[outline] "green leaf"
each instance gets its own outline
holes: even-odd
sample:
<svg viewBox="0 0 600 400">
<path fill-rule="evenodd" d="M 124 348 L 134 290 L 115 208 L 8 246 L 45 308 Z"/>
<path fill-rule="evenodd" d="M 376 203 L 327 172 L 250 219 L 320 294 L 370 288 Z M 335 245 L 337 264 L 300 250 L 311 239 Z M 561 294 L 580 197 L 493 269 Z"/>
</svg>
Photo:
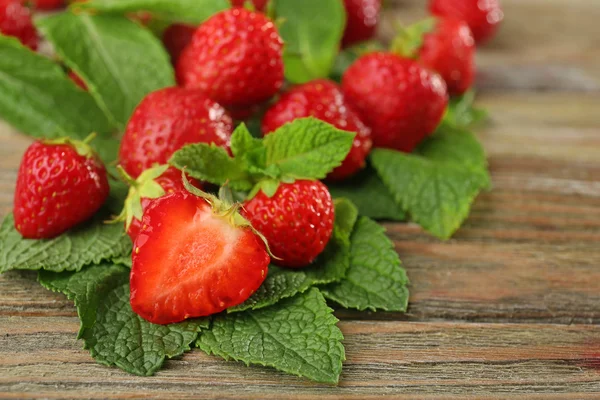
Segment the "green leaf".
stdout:
<svg viewBox="0 0 600 400">
<path fill-rule="evenodd" d="M 122 256 L 113 258 L 111 261 L 115 264 L 121 265 L 131 269 L 132 265 L 132 256 L 130 255 L 125 255 L 127 256 Z"/>
<path fill-rule="evenodd" d="M 229 312 L 237 312 L 252 309 L 258 309 L 273 305 L 281 300 L 303 292 L 313 286 L 339 281 L 344 277 L 349 266 L 350 258 L 350 234 L 358 214 L 356 209 L 352 203 L 344 199 L 339 199 L 336 203 L 334 232 L 325 250 L 310 267 L 299 269 L 288 269 L 270 265 L 267 277 L 261 286 L 246 302 L 227 310 Z"/>
<path fill-rule="evenodd" d="M 237 162 L 243 164 L 243 168 L 250 173 L 255 173 L 259 179 L 266 175 L 266 149 L 262 140 L 254 138 L 244 123 L 240 123 L 234 131 L 231 138 L 231 150 Z"/>
<path fill-rule="evenodd" d="M 68 299 L 74 301 L 81 323 L 78 338 L 83 334 L 84 329 L 93 327 L 96 321 L 96 311 L 105 293 L 115 286 L 120 284 L 125 280 L 129 273 L 128 269 L 120 265 L 116 265 L 112 263 L 104 262 L 98 265 L 93 265 L 86 268 L 79 272 L 61 272 L 59 273 L 40 270 L 38 274 L 38 280 L 42 286 L 54 292 L 58 292 L 66 295 Z"/>
<path fill-rule="evenodd" d="M 365 54 L 376 51 L 385 51 L 386 47 L 384 44 L 376 40 L 371 40 L 363 42 L 341 50 L 336 57 L 333 68 L 330 74 L 330 78 L 340 83 L 344 73 L 358 58 Z"/>
<path fill-rule="evenodd" d="M 75 71 L 87 84 L 91 94 L 106 114 L 119 128 L 123 129 L 134 109 L 148 93 L 175 84 L 174 75 L 168 55 L 159 40 L 146 29 L 124 17 L 104 15 L 93 16 L 62 13 L 47 17 L 37 21 L 37 25 L 42 32 L 53 44 L 57 53 L 69 67 Z"/>
<path fill-rule="evenodd" d="M 360 310 L 367 310 L 406 311 L 409 294 L 407 287 L 408 279 L 392 243 L 385 234 L 385 229 L 372 220 L 366 217 L 361 217 L 355 227 L 351 240 L 350 265 L 345 278 L 337 283 L 333 283 L 322 288 L 322 292 L 325 297 L 334 301 L 347 308 L 354 308 Z"/>
<path fill-rule="evenodd" d="M 468 128 L 487 119 L 487 112 L 483 109 L 477 108 L 473 106 L 475 98 L 475 90 L 470 90 L 463 95 L 458 97 L 451 98 L 445 115 L 442 123 L 453 128 Z"/>
<path fill-rule="evenodd" d="M 320 292 L 314 288 L 304 293 L 283 301 L 275 306 L 256 311 L 216 316 L 210 329 L 201 333 L 196 345 L 208 353 L 250 364 L 269 366 L 288 373 L 309 378 L 315 381 L 334 384 L 338 382 L 342 367 L 342 362 L 345 358 L 345 352 L 342 344 L 343 336 L 336 324 L 338 320 L 333 315 Z"/>
<path fill-rule="evenodd" d="M 96 314 L 96 321 L 93 327 L 84 329 L 82 336 L 85 343 L 85 348 L 90 350 L 91 355 L 100 363 L 109 366 L 116 366 L 132 374 L 143 376 L 149 376 L 155 373 L 162 365 L 166 357 L 170 358 L 180 355 L 189 350 L 191 343 L 195 341 L 199 332 L 209 326 L 209 319 L 188 320 L 180 323 L 165 325 L 153 324 L 143 319 L 132 311 L 129 300 L 130 294 L 128 279 L 130 274 L 124 273 L 120 284 L 103 293 L 99 298 Z M 79 307 L 87 307 L 82 302 Z"/>
<path fill-rule="evenodd" d="M 334 198 L 343 197 L 352 201 L 358 209 L 360 215 L 376 219 L 399 221 L 405 220 L 406 216 L 404 212 L 400 206 L 396 204 L 393 196 L 383 183 L 376 173 L 371 167 L 367 167 L 355 176 L 342 182 L 331 182 L 327 184 L 331 194 Z"/>
<path fill-rule="evenodd" d="M 302 118 L 286 124 L 264 138 L 263 142 L 267 149 L 267 165 L 277 165 L 284 176 L 288 176 L 298 179 L 323 179 L 331 170 L 340 165 L 351 149 L 355 134 L 337 129 L 331 125 L 314 118 Z"/>
<path fill-rule="evenodd" d="M 442 239 L 447 239 L 457 230 L 469 214 L 471 203 L 482 188 L 486 187 L 489 181 L 480 174 L 463 165 L 426 158 L 415 154 L 408 154 L 386 149 L 375 149 L 371 155 L 371 162 L 399 205 L 411 215 L 412 219 L 429 232 Z"/>
<path fill-rule="evenodd" d="M 122 224 L 106 224 L 97 218 L 85 223 L 53 239 L 43 240 L 24 239 L 15 228 L 13 214 L 8 214 L 0 227 L 0 273 L 15 269 L 26 270 L 36 270 L 43 269 L 56 272 L 67 271 L 77 271 L 89 264 L 98 264 L 103 261 L 129 254 L 131 250 L 131 241 L 125 234 Z"/>
<path fill-rule="evenodd" d="M 71 7 L 78 10 L 88 10 L 92 12 L 125 14 L 143 11 L 151 12 L 154 18 L 156 18 L 179 22 L 186 22 L 192 24 L 199 24 L 214 14 L 222 10 L 230 8 L 231 4 L 226 0 L 91 0 L 85 3 L 75 4 Z"/>
<path fill-rule="evenodd" d="M 283 21 L 279 29 L 281 35 L 286 45 L 284 51 L 285 78 L 294 83 L 304 83 L 317 78 L 324 78 L 328 76 L 332 68 L 337 54 L 339 50 L 346 19 L 343 3 L 338 0 L 278 0 L 273 3 L 273 8 L 276 18 Z"/>
<path fill-rule="evenodd" d="M 182 170 L 186 166 L 186 172 L 194 178 L 212 183 L 218 185 L 222 185 L 228 181 L 231 188 L 235 190 L 246 191 L 251 190 L 253 185 L 249 175 L 245 169 L 245 165 L 230 157 L 226 150 L 213 144 L 198 143 L 188 145 L 174 153 L 168 163 Z"/>
<path fill-rule="evenodd" d="M 83 139 L 93 132 L 105 135 L 113 130 L 111 125 L 90 95 L 73 84 L 59 65 L 23 46 L 14 38 L 0 35 L 0 106 L 0 117 L 21 131 L 34 137 L 45 138 L 69 137 Z"/>
</svg>

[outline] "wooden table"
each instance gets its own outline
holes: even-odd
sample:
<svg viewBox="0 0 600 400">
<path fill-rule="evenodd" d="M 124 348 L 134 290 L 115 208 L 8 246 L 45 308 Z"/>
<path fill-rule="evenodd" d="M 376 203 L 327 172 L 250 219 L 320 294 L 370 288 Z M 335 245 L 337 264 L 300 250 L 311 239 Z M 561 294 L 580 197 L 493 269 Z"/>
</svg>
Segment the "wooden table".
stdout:
<svg viewBox="0 0 600 400">
<path fill-rule="evenodd" d="M 339 312 L 348 357 L 339 387 L 320 385 L 265 369 L 229 362 L 196 351 L 166 363 L 166 368 L 153 377 L 142 378 L 96 364 L 75 338 L 79 323 L 71 302 L 38 286 L 32 273 L 12 272 L 0 277 L 0 397 L 85 397 L 226 398 L 378 398 L 382 396 L 414 398 L 443 397 L 588 398 L 600 398 L 600 271 L 600 5 L 597 0 L 504 0 L 506 20 L 499 37 L 479 53 L 479 104 L 491 110 L 491 124 L 478 132 L 489 154 L 494 190 L 477 198 L 470 218 L 453 239 L 443 243 L 425 234 L 414 224 L 385 224 L 412 280 L 410 308 L 408 314 Z M 0 127 L 0 216 L 10 211 L 17 166 L 29 140 L 4 126 Z M 392 2 L 382 28 L 389 36 L 393 18 L 411 21 L 424 14 L 422 0 Z"/>
</svg>

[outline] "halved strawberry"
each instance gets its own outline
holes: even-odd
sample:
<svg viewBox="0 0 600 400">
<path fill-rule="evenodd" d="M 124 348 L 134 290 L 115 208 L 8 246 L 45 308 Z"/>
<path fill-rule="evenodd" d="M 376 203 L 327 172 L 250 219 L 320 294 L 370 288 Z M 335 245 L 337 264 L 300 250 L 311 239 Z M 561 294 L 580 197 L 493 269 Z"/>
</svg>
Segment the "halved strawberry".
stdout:
<svg viewBox="0 0 600 400">
<path fill-rule="evenodd" d="M 164 324 L 178 322 L 188 318 L 205 316 L 217 313 L 243 302 L 257 290 L 266 277 L 270 258 L 265 245 L 250 225 L 237 211 L 239 205 L 233 205 L 186 186 L 195 193 L 201 193 L 202 198 L 189 192 L 178 192 L 153 200 L 144 213 L 141 230 L 134 244 L 133 259 L 131 274 L 131 307 L 137 314 L 153 323 Z"/>
</svg>

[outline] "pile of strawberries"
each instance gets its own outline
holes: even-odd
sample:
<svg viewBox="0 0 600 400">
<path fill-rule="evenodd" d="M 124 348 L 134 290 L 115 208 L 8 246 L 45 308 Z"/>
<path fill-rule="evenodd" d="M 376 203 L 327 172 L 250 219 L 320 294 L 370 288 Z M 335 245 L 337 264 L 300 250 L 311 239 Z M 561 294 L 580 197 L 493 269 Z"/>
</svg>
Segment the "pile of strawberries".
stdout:
<svg viewBox="0 0 600 400">
<path fill-rule="evenodd" d="M 261 190 L 237 204 L 226 194 L 218 197 L 203 191 L 208 185 L 189 178 L 166 164 L 175 151 L 190 143 L 209 143 L 230 150 L 234 121 L 262 116 L 262 132 L 265 136 L 297 118 L 313 117 L 355 134 L 353 147 L 343 162 L 328 175 L 327 180 L 346 180 L 362 169 L 373 146 L 410 152 L 437 128 L 447 108 L 449 95 L 461 95 L 473 85 L 475 45 L 491 38 L 503 16 L 496 0 L 431 0 L 429 9 L 436 17 L 402 31 L 389 51 L 365 52 L 344 73 L 341 85 L 324 78 L 291 87 L 284 82 L 283 44 L 276 23 L 265 14 L 266 0 L 254 0 L 255 11 L 243 7 L 243 1 L 235 1 L 232 9 L 218 13 L 197 27 L 173 25 L 164 32 L 163 40 L 172 57 L 179 86 L 162 89 L 148 95 L 137 107 L 128 123 L 120 145 L 119 162 L 122 178 L 131 186 L 120 221 L 125 221 L 127 232 L 134 243 L 131 276 L 131 304 L 134 311 L 153 323 L 169 323 L 216 313 L 246 301 L 264 281 L 269 263 L 291 268 L 307 267 L 324 250 L 332 235 L 334 219 L 333 201 L 327 187 L 319 181 L 301 180 L 281 182 L 271 197 Z M 94 215 L 106 201 L 110 189 L 106 169 L 87 141 L 59 139 L 34 142 L 26 151 L 19 170 L 14 206 L 15 227 L 25 238 L 53 238 Z M 347 47 L 374 37 L 381 7 L 381 0 L 344 0 L 348 18 L 342 46 Z M 35 50 L 39 38 L 31 22 L 30 11 L 22 0 L 0 0 L 0 32 L 17 37 L 26 45 Z M 62 1 L 36 0 L 33 5 L 41 10 L 62 6 Z M 72 74 L 73 79 L 85 90 L 85 84 Z"/>
</svg>

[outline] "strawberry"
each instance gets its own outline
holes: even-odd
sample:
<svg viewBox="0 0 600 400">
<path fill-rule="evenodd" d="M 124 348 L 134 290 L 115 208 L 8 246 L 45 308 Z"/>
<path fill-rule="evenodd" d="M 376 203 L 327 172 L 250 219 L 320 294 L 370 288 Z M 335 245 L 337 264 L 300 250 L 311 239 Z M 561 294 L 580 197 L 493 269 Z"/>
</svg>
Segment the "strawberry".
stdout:
<svg viewBox="0 0 600 400">
<path fill-rule="evenodd" d="M 178 322 L 188 318 L 212 315 L 244 302 L 255 292 L 266 278 L 270 259 L 264 244 L 247 221 L 237 213 L 238 205 L 232 205 L 221 201 L 214 196 L 193 190 L 195 194 L 181 191 L 153 200 L 144 213 L 141 230 L 134 244 L 130 282 L 131 286 L 130 304 L 134 312 L 153 323 L 162 324 Z"/>
<path fill-rule="evenodd" d="M 418 51 L 419 62 L 426 67 L 439 73 L 447 84 L 449 95 L 462 95 L 473 85 L 475 74 L 475 46 L 473 37 L 469 28 L 464 22 L 453 18 L 439 18 L 435 28 L 432 32 L 424 34 L 422 47 Z"/>
<path fill-rule="evenodd" d="M 13 36 L 20 40 L 22 44 L 34 50 L 38 48 L 38 35 L 32 21 L 30 10 L 24 6 L 24 0 L 0 0 L 0 33 L 9 36 Z"/>
<path fill-rule="evenodd" d="M 118 167 L 119 171 L 130 187 L 123 211 L 114 221 L 124 221 L 126 230 L 132 241 L 135 241 L 141 228 L 141 220 L 144 212 L 153 199 L 161 197 L 165 195 L 185 190 L 180 171 L 167 165 L 163 165 L 151 168 L 145 171 L 135 180 L 128 175 L 122 168 Z M 187 178 L 191 184 L 199 189 L 203 188 L 197 180 Z"/>
<path fill-rule="evenodd" d="M 241 8 L 234 8 L 218 13 L 202 24 L 195 33 L 191 44 L 185 48 L 178 61 L 176 68 L 178 81 L 182 86 L 197 88 L 205 92 L 207 96 L 226 107 L 240 108 L 247 107 L 263 102 L 273 96 L 283 86 L 282 40 L 273 21 L 264 15 Z"/>
<path fill-rule="evenodd" d="M 175 64 L 184 49 L 191 41 L 197 27 L 183 24 L 172 24 L 163 32 L 162 41 L 171 57 L 172 62 Z"/>
<path fill-rule="evenodd" d="M 429 7 L 430 11 L 434 15 L 445 17 L 453 17 L 465 21 L 468 25 L 472 32 L 476 43 L 480 44 L 492 38 L 495 34 L 504 16 L 499 0 L 430 0 Z"/>
<path fill-rule="evenodd" d="M 437 128 L 444 114 L 448 101 L 446 86 L 440 76 L 426 69 L 413 60 L 401 57 L 395 54 L 383 52 L 375 52 L 364 55 L 354 62 L 344 74 L 342 86 L 347 100 L 354 105 L 366 124 L 372 129 L 372 137 L 375 146 L 410 152 L 427 136 Z"/>
<path fill-rule="evenodd" d="M 43 10 L 55 10 L 61 8 L 65 6 L 65 1 L 63 0 L 33 0 L 33 4 L 36 9 Z"/>
<path fill-rule="evenodd" d="M 356 133 L 352 149 L 342 164 L 329 174 L 328 178 L 338 180 L 346 178 L 356 173 L 365 165 L 365 160 L 372 146 L 371 131 L 361 120 L 357 114 L 345 100 L 340 87 L 335 83 L 328 80 L 320 79 L 296 87 L 281 96 L 279 100 L 266 112 L 262 122 L 262 129 L 265 134 L 271 133 L 281 126 L 298 118 L 309 117 L 314 117 L 331 124 L 340 129 Z"/>
<path fill-rule="evenodd" d="M 228 148 L 233 127 L 231 118 L 221 106 L 208 98 L 199 90 L 174 87 L 159 90 L 147 95 L 137 107 L 129 121 L 122 139 L 119 154 L 119 161 L 127 173 L 136 178 L 145 170 L 156 164 L 165 164 L 173 153 L 186 144 L 200 142 L 211 143 Z"/>
<path fill-rule="evenodd" d="M 15 227 L 23 237 L 32 239 L 51 238 L 57 236 L 80 223 L 85 221 L 95 214 L 105 201 L 109 193 L 109 187 L 105 167 L 87 143 L 65 138 L 61 139 L 36 141 L 25 152 L 18 173 L 14 201 L 14 213 Z"/>
<path fill-rule="evenodd" d="M 325 248 L 332 234 L 334 221 L 334 207 L 331 196 L 326 186 L 318 181 L 298 180 L 293 183 L 281 183 L 273 196 L 269 197 L 261 190 L 250 200 L 244 204 L 244 214 L 255 228 L 264 235 L 274 255 L 281 259 L 275 262 L 282 266 L 297 268 L 308 266 Z"/>
<path fill-rule="evenodd" d="M 86 91 L 88 90 L 88 88 L 86 84 L 81 78 L 81 77 L 71 70 L 71 71 L 68 72 L 68 76 L 77 86 Z"/>
<path fill-rule="evenodd" d="M 379 19 L 382 0 L 344 0 L 347 17 L 347 22 L 342 41 L 342 46 L 347 47 L 360 42 L 370 39 L 375 35 Z"/>
<path fill-rule="evenodd" d="M 268 1 L 269 0 L 252 0 L 251 2 L 257 11 L 264 11 L 266 8 Z M 232 6 L 235 7 L 244 7 L 245 5 L 249 0 L 231 0 Z"/>
</svg>

